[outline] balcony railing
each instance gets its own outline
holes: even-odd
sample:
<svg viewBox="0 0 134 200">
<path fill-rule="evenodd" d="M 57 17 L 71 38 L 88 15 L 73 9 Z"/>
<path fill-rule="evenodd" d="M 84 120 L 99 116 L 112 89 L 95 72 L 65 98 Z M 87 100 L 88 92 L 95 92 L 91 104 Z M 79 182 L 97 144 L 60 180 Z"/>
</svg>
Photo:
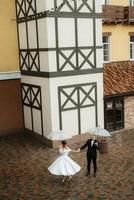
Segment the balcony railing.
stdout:
<svg viewBox="0 0 134 200">
<path fill-rule="evenodd" d="M 134 22 L 134 6 L 130 6 L 128 7 L 124 7 L 124 17 L 127 21 L 131 23 L 132 22 Z"/>
<path fill-rule="evenodd" d="M 108 5 L 104 5 L 102 6 L 103 16 L 103 22 L 109 22 L 107 21 L 111 22 L 115 22 L 122 21 L 124 20 L 124 7 L 122 6 Z"/>
<path fill-rule="evenodd" d="M 103 16 L 103 23 L 134 23 L 134 6 L 130 6 L 124 7 L 124 6 L 108 5 L 104 5 L 102 6 Z"/>
</svg>

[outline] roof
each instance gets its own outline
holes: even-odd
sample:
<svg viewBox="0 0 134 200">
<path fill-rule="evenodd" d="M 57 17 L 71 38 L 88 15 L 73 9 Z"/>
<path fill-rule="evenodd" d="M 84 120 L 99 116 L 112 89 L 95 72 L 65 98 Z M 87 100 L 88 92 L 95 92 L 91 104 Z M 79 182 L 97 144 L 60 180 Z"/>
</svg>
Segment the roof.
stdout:
<svg viewBox="0 0 134 200">
<path fill-rule="evenodd" d="M 120 61 L 122 62 L 117 62 L 105 63 L 104 66 L 104 96 L 114 95 L 117 94 L 121 94 L 130 93 L 134 92 L 134 61 Z"/>
</svg>

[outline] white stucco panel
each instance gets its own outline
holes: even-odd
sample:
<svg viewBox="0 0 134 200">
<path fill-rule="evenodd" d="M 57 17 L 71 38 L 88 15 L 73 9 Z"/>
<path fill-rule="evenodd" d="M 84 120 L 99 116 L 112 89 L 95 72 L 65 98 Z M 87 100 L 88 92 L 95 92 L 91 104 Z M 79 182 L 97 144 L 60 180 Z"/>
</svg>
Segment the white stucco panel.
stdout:
<svg viewBox="0 0 134 200">
<path fill-rule="evenodd" d="M 56 47 L 56 43 L 55 34 L 56 36 L 55 29 L 55 19 L 53 18 L 47 18 L 47 28 L 48 42 L 48 48 L 55 48 Z"/>
<path fill-rule="evenodd" d="M 18 25 L 19 29 L 19 37 L 20 49 L 27 49 L 27 43 L 26 30 L 26 23 L 21 23 Z"/>
<path fill-rule="evenodd" d="M 82 133 L 86 133 L 87 131 L 90 127 L 94 127 L 96 126 L 95 121 L 96 123 L 95 111 L 95 107 L 93 106 L 94 107 L 82 108 L 80 112 L 81 116 L 81 123 L 82 121 L 81 126 L 81 131 Z"/>
<path fill-rule="evenodd" d="M 96 49 L 96 62 L 97 68 L 103 68 L 103 49 Z"/>
<path fill-rule="evenodd" d="M 43 12 L 48 10 L 52 10 L 53 7 L 54 9 L 54 0 L 36 0 L 36 4 L 37 10 L 38 13 Z"/>
<path fill-rule="evenodd" d="M 102 20 L 100 19 L 96 19 L 96 46 L 102 46 Z"/>
<path fill-rule="evenodd" d="M 46 10 L 46 0 L 36 0 L 37 13 L 38 13 L 42 12 Z M 49 0 L 49 1 L 50 1 L 51 0 Z"/>
<path fill-rule="evenodd" d="M 54 7 L 54 2 L 56 1 L 53 0 L 44 0 L 46 5 L 46 9 L 45 7 L 46 10 L 51 10 L 51 12 Z M 60 0 L 57 1 L 58 2 Z M 38 1 L 39 0 L 37 0 L 37 1 Z"/>
<path fill-rule="evenodd" d="M 40 51 L 39 55 L 40 57 L 40 71 L 47 71 L 48 73 L 49 69 L 49 64 L 48 51 Z"/>
<path fill-rule="evenodd" d="M 47 19 L 45 18 L 41 18 L 43 19 L 39 19 L 38 22 L 38 29 L 39 43 L 39 48 L 48 48 L 48 42 L 47 27 Z"/>
<path fill-rule="evenodd" d="M 32 130 L 32 123 L 31 112 L 31 108 L 26 106 L 24 106 L 23 110 L 24 108 L 24 120 L 25 128 L 30 129 L 28 130 Z"/>
<path fill-rule="evenodd" d="M 41 118 L 40 111 L 36 109 L 33 109 L 33 114 L 34 128 L 34 132 L 39 134 L 42 135 L 42 131 L 41 122 Z"/>
<path fill-rule="evenodd" d="M 94 0 L 95 2 L 95 12 L 97 13 L 101 13 L 102 11 L 102 0 Z M 92 0 L 90 0 L 90 1 L 91 1 Z"/>
<path fill-rule="evenodd" d="M 28 24 L 28 34 L 29 48 L 37 48 L 37 42 L 36 29 L 36 25 L 35 21 L 29 21 Z"/>
<path fill-rule="evenodd" d="M 73 46 L 74 48 L 75 44 L 75 28 L 74 19 L 70 18 L 59 18 L 58 21 L 58 29 L 59 43 L 59 47 L 71 47 Z"/>
<path fill-rule="evenodd" d="M 93 46 L 93 21 L 92 19 L 88 19 L 84 18 L 85 19 L 78 19 L 78 45 L 81 46 Z"/>
<path fill-rule="evenodd" d="M 66 132 L 69 136 L 70 137 L 74 136 L 73 135 L 78 133 L 78 124 L 77 126 L 78 122 L 78 116 L 77 118 L 78 114 L 78 111 L 77 110 L 73 110 L 71 111 L 63 112 L 62 115 L 62 119 L 63 123 L 62 125 L 62 129 L 66 131 Z M 70 118 L 71 115 L 71 120 Z"/>
<path fill-rule="evenodd" d="M 51 122 L 51 115 L 50 98 L 50 93 L 49 80 L 45 78 L 34 77 L 22 76 L 22 80 L 21 80 L 23 83 L 32 84 L 36 85 L 41 86 L 42 103 L 43 120 L 44 136 L 46 136 L 50 133 L 52 129 Z M 38 134 L 40 134 L 40 126 L 41 125 L 37 125 L 38 122 L 40 124 L 40 119 L 38 115 L 40 114 L 35 111 L 34 120 L 35 128 Z M 31 118 L 29 117 L 30 113 L 31 112 L 26 112 L 25 117 L 26 119 L 29 118 L 27 121 L 28 125 L 26 126 L 29 127 L 31 126 L 30 121 L 31 123 Z"/>
</svg>

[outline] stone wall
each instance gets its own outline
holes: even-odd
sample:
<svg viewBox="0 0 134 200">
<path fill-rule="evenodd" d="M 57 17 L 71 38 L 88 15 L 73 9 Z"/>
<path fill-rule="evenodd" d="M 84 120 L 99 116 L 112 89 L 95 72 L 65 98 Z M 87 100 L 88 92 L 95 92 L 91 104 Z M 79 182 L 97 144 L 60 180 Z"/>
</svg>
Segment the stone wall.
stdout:
<svg viewBox="0 0 134 200">
<path fill-rule="evenodd" d="M 124 124 L 126 129 L 129 129 L 134 128 L 134 96 L 130 96 L 132 97 L 126 97 L 124 100 Z"/>
</svg>

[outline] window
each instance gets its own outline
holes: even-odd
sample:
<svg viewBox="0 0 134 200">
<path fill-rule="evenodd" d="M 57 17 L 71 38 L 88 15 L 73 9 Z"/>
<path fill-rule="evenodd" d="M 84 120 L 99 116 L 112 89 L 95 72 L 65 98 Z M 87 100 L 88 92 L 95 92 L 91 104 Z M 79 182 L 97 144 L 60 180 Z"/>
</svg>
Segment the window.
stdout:
<svg viewBox="0 0 134 200">
<path fill-rule="evenodd" d="M 122 98 L 114 98 L 116 99 L 112 98 L 114 99 L 105 100 L 105 101 L 104 105 L 105 103 L 104 109 L 105 107 L 105 113 L 104 111 L 105 115 L 104 117 L 105 119 L 105 128 L 109 130 L 110 131 L 118 130 L 124 128 L 124 99 Z"/>
<path fill-rule="evenodd" d="M 130 0 L 130 6 L 134 6 L 134 0 Z"/>
<path fill-rule="evenodd" d="M 102 0 L 102 5 L 108 5 L 109 4 L 109 0 Z"/>
<path fill-rule="evenodd" d="M 110 61 L 110 36 L 103 36 L 103 61 L 106 62 Z"/>
<path fill-rule="evenodd" d="M 134 59 L 134 36 L 130 36 L 130 59 Z"/>
</svg>

